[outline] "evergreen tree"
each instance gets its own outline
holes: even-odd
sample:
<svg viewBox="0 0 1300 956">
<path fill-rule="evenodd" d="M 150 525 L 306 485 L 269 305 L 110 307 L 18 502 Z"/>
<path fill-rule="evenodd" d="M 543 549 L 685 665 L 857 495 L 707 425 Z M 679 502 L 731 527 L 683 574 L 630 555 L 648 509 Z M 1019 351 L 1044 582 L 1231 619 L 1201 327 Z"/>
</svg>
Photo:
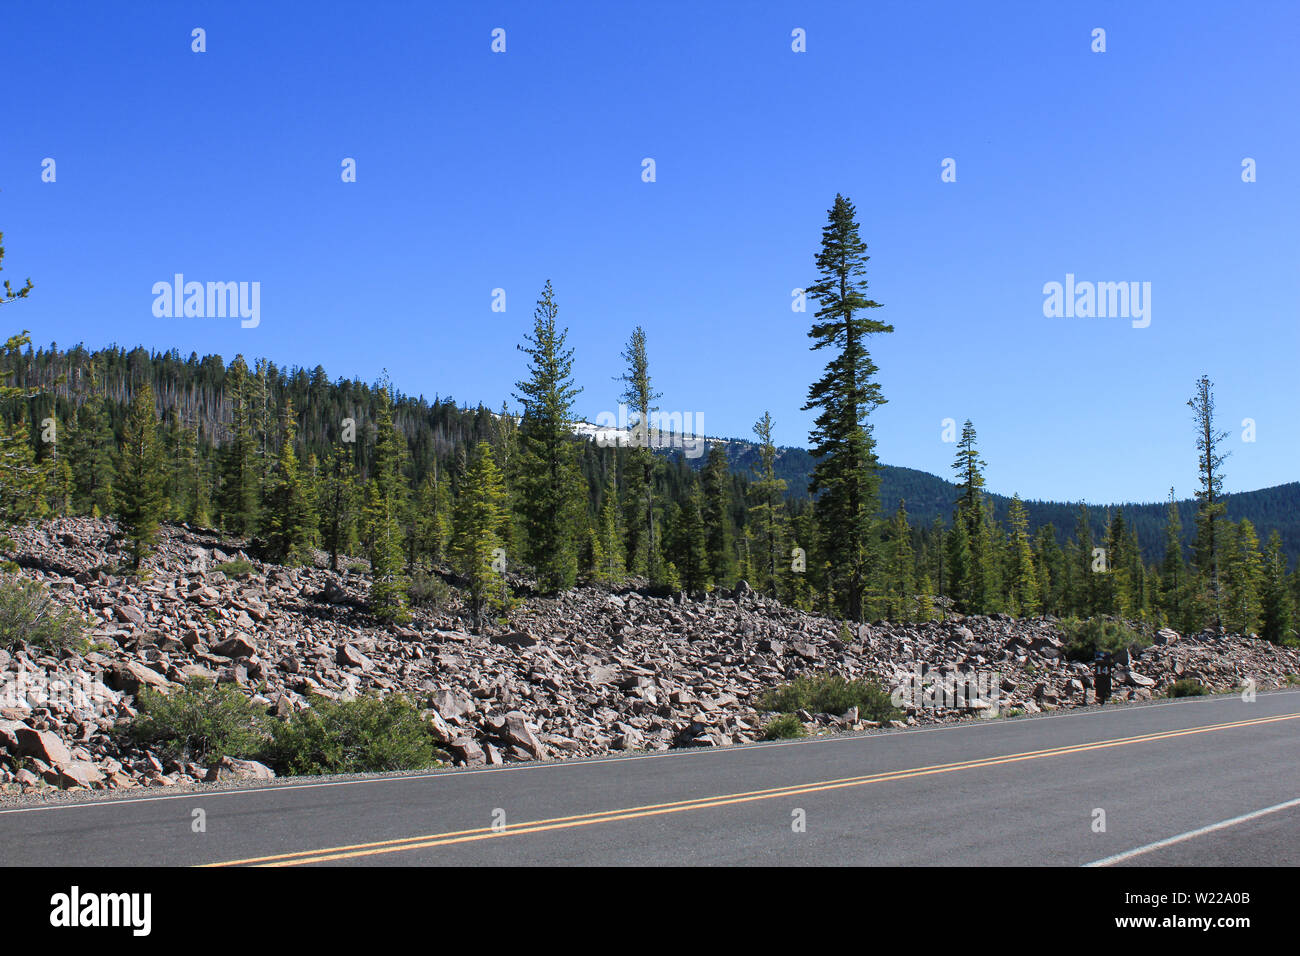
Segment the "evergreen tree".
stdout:
<svg viewBox="0 0 1300 956">
<path fill-rule="evenodd" d="M 676 512 L 672 538 L 671 558 L 682 588 L 689 593 L 703 591 L 709 582 L 707 545 L 702 510 L 702 497 L 698 485 L 693 485 L 690 492 L 680 506 L 673 505 Z"/>
<path fill-rule="evenodd" d="M 623 474 L 627 479 L 625 490 L 625 502 L 629 510 L 627 515 L 629 568 L 644 570 L 653 583 L 661 583 L 662 574 L 658 565 L 659 547 L 655 533 L 654 482 L 655 457 L 653 451 L 655 437 L 651 428 L 651 414 L 659 409 L 654 403 L 662 396 L 653 390 L 649 373 L 645 331 L 639 326 L 633 330 L 626 351 L 620 354 L 628 367 L 619 379 L 625 386 L 621 399 L 637 417 L 632 427 L 631 445 L 626 454 Z"/>
<path fill-rule="evenodd" d="M 386 386 L 380 387 L 373 468 L 366 489 L 365 528 L 371 566 L 371 611 L 381 621 L 400 622 L 407 619 L 407 595 L 409 584 L 405 567 L 405 542 L 399 516 L 404 513 L 407 488 L 402 473 L 405 445 L 393 419 L 392 403 Z"/>
<path fill-rule="evenodd" d="M 1186 603 L 1187 573 L 1183 551 L 1182 526 L 1176 502 L 1174 490 L 1171 486 L 1164 535 L 1164 553 L 1160 569 L 1159 607 L 1166 619 L 1175 627 L 1181 629 L 1186 625 Z"/>
<path fill-rule="evenodd" d="M 286 401 L 283 412 L 281 449 L 276 468 L 272 474 L 264 509 L 267 552 L 270 560 L 289 565 L 305 564 L 311 561 L 311 548 L 314 543 L 317 518 L 313 510 L 309 483 L 302 473 L 295 449 L 296 425 L 291 402 Z"/>
<path fill-rule="evenodd" d="M 160 444 L 157 436 L 155 398 L 147 378 L 138 388 L 131 402 L 125 424 L 117 468 L 118 481 L 115 487 L 115 516 L 121 529 L 125 533 L 133 568 L 138 570 L 144 557 L 151 552 L 157 537 L 164 507 L 163 488 L 165 477 Z"/>
<path fill-rule="evenodd" d="M 355 455 L 350 445 L 340 443 L 332 449 L 325 465 L 320 500 L 321 537 L 323 548 L 330 554 L 330 569 L 336 573 L 339 569 L 339 555 L 349 553 L 359 544 L 357 527 L 359 504 Z"/>
<path fill-rule="evenodd" d="M 765 412 L 762 418 L 755 423 L 753 430 L 759 441 L 760 464 L 750 491 L 754 504 L 749 507 L 750 521 L 754 530 L 756 548 L 761 560 L 755 568 L 757 590 L 777 597 L 781 570 L 785 564 L 785 534 L 784 497 L 786 482 L 775 475 L 776 450 L 772 436 L 772 420 L 769 412 Z"/>
<path fill-rule="evenodd" d="M 1291 598 L 1287 590 L 1287 559 L 1282 547 L 1281 535 L 1275 529 L 1269 537 L 1262 570 L 1260 606 L 1261 610 L 1261 622 L 1260 635 L 1271 642 L 1278 643 L 1295 637 L 1295 621 Z"/>
<path fill-rule="evenodd" d="M 735 584 L 735 561 L 732 544 L 731 479 L 725 446 L 721 442 L 710 445 L 707 461 L 702 473 L 703 495 L 703 510 L 708 558 L 709 575 L 718 586 Z"/>
<path fill-rule="evenodd" d="M 888 526 L 885 571 L 885 614 L 891 619 L 897 621 L 910 621 L 919 617 L 915 589 L 915 559 L 911 541 L 912 536 L 904 501 L 900 498 L 898 508 Z"/>
<path fill-rule="evenodd" d="M 1260 553 L 1257 534 L 1250 520 L 1244 519 L 1234 527 L 1230 522 L 1222 529 L 1225 540 L 1223 573 L 1225 597 L 1225 619 L 1230 631 L 1241 634 L 1252 634 L 1259 630 L 1261 607 L 1261 594 L 1265 577 L 1264 559 Z"/>
<path fill-rule="evenodd" d="M 1195 551 L 1198 570 L 1208 581 L 1209 599 L 1213 606 L 1213 620 L 1216 628 L 1222 627 L 1222 592 L 1220 580 L 1220 541 L 1218 533 L 1218 522 L 1225 512 L 1225 506 L 1221 499 L 1223 478 L 1222 467 L 1228 453 L 1220 453 L 1219 447 L 1228 432 L 1217 430 L 1214 414 L 1215 408 L 1211 381 L 1204 374 L 1197 382 L 1196 393 L 1187 403 L 1193 410 L 1197 432 L 1198 474 L 1200 486 L 1195 494 L 1198 503 L 1197 532 Z"/>
<path fill-rule="evenodd" d="M 841 613 L 854 621 L 863 620 L 863 597 L 878 562 L 878 465 L 873 434 L 867 419 L 872 410 L 886 401 L 875 378 L 877 370 L 866 346 L 869 335 L 892 332 L 893 327 L 868 317 L 880 304 L 867 297 L 866 244 L 861 240 L 852 202 L 838 194 L 823 230 L 821 249 L 816 258 L 817 279 L 806 292 L 818 305 L 809 337 L 814 340 L 813 350 L 834 349 L 823 376 L 810 387 L 804 410 L 819 410 L 810 437 L 815 464 L 809 485 L 815 504 L 821 536 L 821 552 L 829 563 L 830 585 Z"/>
<path fill-rule="evenodd" d="M 225 392 L 232 411 L 231 438 L 222 451 L 221 480 L 218 505 L 222 527 L 237 534 L 250 536 L 258 532 L 261 479 L 255 423 L 257 419 L 256 392 L 243 356 L 237 356 L 227 371 Z"/>
<path fill-rule="evenodd" d="M 964 613 L 976 613 L 977 589 L 976 570 L 974 566 L 968 525 L 964 518 L 958 517 L 954 522 L 953 528 L 947 533 L 947 561 L 950 595 Z"/>
<path fill-rule="evenodd" d="M 608 474 L 597 524 L 596 578 L 611 587 L 621 583 L 624 571 L 621 518 L 615 469 L 611 465 Z"/>
<path fill-rule="evenodd" d="M 466 579 L 474 630 L 479 633 L 483 628 L 486 609 L 495 591 L 503 586 L 504 580 L 499 564 L 502 547 L 501 531 L 509 516 L 507 494 L 502 476 L 496 464 L 490 443 L 480 442 L 466 473 L 461 493 L 456 502 L 452 548 L 452 556 L 458 570 Z"/>
<path fill-rule="evenodd" d="M 414 535 L 417 555 L 435 566 L 446 560 L 451 530 L 451 502 L 448 481 L 440 479 L 436 460 L 434 466 L 426 475 L 419 491 Z"/>
<path fill-rule="evenodd" d="M 26 402 L 35 392 L 19 386 L 0 383 L 0 530 L 38 515 L 44 508 L 45 472 L 37 462 L 34 447 L 25 422 Z M 20 355 L 22 347 L 30 342 L 28 334 L 24 332 L 8 339 L 0 351 L 0 357 L 8 368 L 10 359 Z M 6 411 L 8 406 L 16 407 L 11 425 Z M 10 299 L 24 296 L 16 293 Z M 0 247 L 0 260 L 4 251 Z"/>
<path fill-rule="evenodd" d="M 0 296 L 0 305 L 9 304 L 28 296 L 34 286 L 29 277 L 24 286 L 15 292 L 9 280 L 4 280 L 4 294 Z M 0 232 L 0 271 L 3 271 L 3 262 L 5 255 L 5 250 L 3 244 L 3 232 Z M 28 334 L 24 331 L 21 335 L 25 337 Z"/>
<path fill-rule="evenodd" d="M 1008 601 L 1008 610 L 1014 615 L 1032 616 L 1040 610 L 1040 586 L 1028 529 L 1028 515 L 1018 494 L 1013 496 L 1009 509 L 1008 522 L 1010 533 L 1007 543 L 1006 582 Z"/>
<path fill-rule="evenodd" d="M 520 449 L 515 503 L 524 532 L 523 560 L 535 570 L 541 591 L 553 592 L 571 588 L 577 577 L 579 537 L 584 525 L 586 493 L 577 458 L 578 446 L 572 437 L 573 403 L 581 389 L 574 386 L 572 375 L 573 352 L 564 348 L 568 330 L 557 327 L 558 310 L 551 285 L 548 280 L 535 309 L 533 332 L 519 348 L 529 356 L 529 379 L 515 384 L 523 410 L 518 436 Z"/>
<path fill-rule="evenodd" d="M 108 417 L 105 400 L 100 396 L 88 396 L 77 410 L 74 425 L 69 436 L 67 458 L 73 477 L 73 507 L 77 512 L 107 514 L 112 510 L 112 488 L 114 476 L 113 456 L 116 442 Z"/>
</svg>

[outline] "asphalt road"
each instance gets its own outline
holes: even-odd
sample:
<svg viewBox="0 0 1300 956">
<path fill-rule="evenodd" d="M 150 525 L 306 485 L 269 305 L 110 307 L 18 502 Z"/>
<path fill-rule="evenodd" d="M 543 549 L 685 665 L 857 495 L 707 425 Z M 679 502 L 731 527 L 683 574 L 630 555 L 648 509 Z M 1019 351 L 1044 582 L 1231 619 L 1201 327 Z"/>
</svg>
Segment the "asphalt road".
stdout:
<svg viewBox="0 0 1300 956">
<path fill-rule="evenodd" d="M 1260 694 L 1254 702 L 1225 697 L 896 732 L 598 760 L 516 765 L 507 768 L 168 795 L 151 792 L 121 799 L 0 810 L 0 864 L 77 866 L 259 863 L 281 865 L 710 865 L 743 864 L 808 865 L 1205 865 L 1300 864 L 1300 691 Z"/>
</svg>

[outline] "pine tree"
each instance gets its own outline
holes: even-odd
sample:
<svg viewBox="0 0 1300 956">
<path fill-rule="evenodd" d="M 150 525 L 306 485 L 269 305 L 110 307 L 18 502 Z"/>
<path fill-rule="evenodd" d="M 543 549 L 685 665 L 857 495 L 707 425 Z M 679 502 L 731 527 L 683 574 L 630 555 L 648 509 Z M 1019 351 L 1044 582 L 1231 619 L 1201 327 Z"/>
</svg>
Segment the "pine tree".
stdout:
<svg viewBox="0 0 1300 956">
<path fill-rule="evenodd" d="M 405 562 L 405 539 L 399 516 L 405 512 L 406 485 L 402 473 L 405 445 L 401 434 L 394 424 L 392 403 L 388 388 L 385 384 L 379 389 L 373 469 L 366 487 L 365 527 L 371 565 L 371 611 L 380 621 L 399 622 L 408 619 L 407 594 L 409 586 Z"/>
<path fill-rule="evenodd" d="M 1065 556 L 1058 542 L 1055 527 L 1050 523 L 1040 527 L 1035 534 L 1034 550 L 1042 613 L 1061 616 L 1066 613 L 1066 595 L 1067 577 Z"/>
<path fill-rule="evenodd" d="M 34 286 L 29 277 L 26 281 L 25 286 L 16 291 L 12 287 L 9 280 L 4 280 L 4 294 L 0 296 L 0 305 L 8 304 L 28 296 Z M 0 271 L 3 271 L 3 262 L 5 255 L 5 250 L 3 244 L 3 232 L 0 232 Z M 25 337 L 27 334 L 25 330 L 20 337 Z M 6 355 L 7 353 L 8 346 L 6 346 Z"/>
<path fill-rule="evenodd" d="M 339 555 L 350 553 L 358 544 L 357 524 L 359 507 L 355 453 L 349 444 L 339 443 L 332 448 L 324 469 L 320 502 L 321 537 L 323 548 L 330 554 L 330 569 L 336 573 L 339 569 Z"/>
<path fill-rule="evenodd" d="M 1287 559 L 1283 550 L 1281 535 L 1274 529 L 1269 538 L 1263 562 L 1260 600 L 1261 614 L 1260 635 L 1271 642 L 1278 643 L 1295 637 L 1295 622 L 1290 596 L 1287 589 Z"/>
<path fill-rule="evenodd" d="M 604 489 L 597 527 L 598 560 L 596 570 L 597 579 L 610 586 L 616 586 L 622 582 L 624 572 L 622 527 L 615 468 L 611 464 Z"/>
<path fill-rule="evenodd" d="M 759 464 L 750 490 L 753 503 L 748 510 L 755 537 L 756 552 L 759 558 L 754 570 L 756 577 L 756 589 L 771 596 L 777 596 L 782 569 L 785 564 L 785 530 L 784 497 L 786 482 L 775 475 L 776 449 L 772 438 L 773 421 L 768 411 L 752 427 L 759 440 Z"/>
<path fill-rule="evenodd" d="M 294 566 L 310 562 L 317 521 L 312 505 L 309 483 L 303 474 L 295 451 L 296 425 L 291 402 L 286 400 L 283 411 L 281 450 L 276 467 L 271 476 L 264 508 L 267 554 L 272 561 Z"/>
<path fill-rule="evenodd" d="M 164 508 L 163 488 L 165 479 L 161 448 L 157 434 L 155 401 L 152 387 L 146 379 L 137 389 L 129 407 L 116 469 L 118 478 L 115 488 L 115 517 L 126 536 L 133 569 L 138 570 L 144 557 L 151 552 L 157 537 Z"/>
<path fill-rule="evenodd" d="M 953 527 L 947 534 L 947 560 L 949 587 L 949 594 L 964 613 L 975 613 L 977 609 L 977 582 L 971 547 L 969 528 L 964 518 L 959 516 L 955 519 Z"/>
<path fill-rule="evenodd" d="M 548 280 L 535 309 L 533 332 L 519 348 L 529 356 L 529 379 L 516 384 L 523 412 L 519 428 L 519 456 L 515 503 L 524 532 L 523 560 L 536 571 L 540 590 L 551 593 L 572 587 L 577 577 L 579 536 L 584 527 L 586 492 L 577 459 L 579 447 L 572 437 L 573 402 L 581 390 L 572 383 L 573 352 L 564 348 L 568 330 L 557 327 L 558 312 L 551 284 Z"/>
<path fill-rule="evenodd" d="M 87 396 L 76 412 L 75 423 L 69 436 L 67 457 L 74 479 L 73 507 L 78 512 L 107 514 L 112 510 L 114 470 L 113 459 L 115 440 L 103 396 Z"/>
<path fill-rule="evenodd" d="M 436 460 L 434 466 L 427 472 L 419 490 L 414 535 L 416 552 L 419 557 L 435 566 L 445 562 L 451 529 L 451 506 L 448 481 L 440 480 Z"/>
<path fill-rule="evenodd" d="M 693 485 L 690 491 L 680 506 L 673 505 L 676 515 L 671 538 L 671 558 L 682 587 L 686 592 L 695 593 L 704 590 L 709 582 L 707 545 L 702 510 L 703 501 L 698 485 Z"/>
<path fill-rule="evenodd" d="M 1032 616 L 1038 612 L 1040 607 L 1040 588 L 1028 528 L 1028 515 L 1018 493 L 1012 499 L 1008 514 L 1010 533 L 1007 543 L 1006 578 L 1009 611 L 1014 615 Z"/>
<path fill-rule="evenodd" d="M 710 578 L 719 586 L 735 584 L 735 561 L 732 544 L 731 479 L 725 446 L 719 442 L 712 444 L 701 477 L 703 488 L 703 516 Z"/>
<path fill-rule="evenodd" d="M 38 515 L 43 508 L 45 492 L 45 472 L 37 462 L 34 447 L 26 425 L 26 402 L 35 394 L 32 390 L 9 384 L 0 384 L 0 530 Z M 29 344 L 30 339 L 26 331 L 8 339 L 0 351 L 0 359 L 8 367 L 11 360 L 21 355 L 22 346 Z M 5 412 L 7 406 L 16 406 L 11 425 Z M 24 297 L 16 293 L 11 298 Z M 0 260 L 4 250 L 0 248 Z"/>
<path fill-rule="evenodd" d="M 1234 527 L 1230 522 L 1222 529 L 1225 540 L 1223 570 L 1226 624 L 1232 632 L 1243 634 L 1251 634 L 1258 631 L 1261 608 L 1261 595 L 1265 574 L 1264 561 L 1259 549 L 1258 537 L 1253 525 L 1247 518 Z"/>
<path fill-rule="evenodd" d="M 988 613 L 994 609 L 992 569 L 997 557 L 992 550 L 993 537 L 986 523 L 983 468 L 985 463 L 979 456 L 976 444 L 977 436 L 972 422 L 968 419 L 964 423 L 957 454 L 952 467 L 957 478 L 958 497 L 955 503 L 954 526 L 963 525 L 963 535 L 951 543 L 950 562 L 953 566 L 954 592 L 966 613 Z"/>
<path fill-rule="evenodd" d="M 1219 453 L 1219 446 L 1229 433 L 1217 430 L 1214 416 L 1215 408 L 1211 381 L 1204 374 L 1197 382 L 1196 393 L 1187 403 L 1193 410 L 1197 432 L 1198 474 L 1200 486 L 1195 495 L 1198 503 L 1197 532 L 1195 551 L 1198 570 L 1208 581 L 1209 599 L 1212 603 L 1214 627 L 1222 627 L 1222 591 L 1220 579 L 1220 553 L 1221 543 L 1218 532 L 1218 522 L 1225 512 L 1225 504 L 1220 500 L 1223 480 L 1222 465 L 1228 453 Z"/>
<path fill-rule="evenodd" d="M 261 484 L 260 458 L 258 452 L 258 437 L 255 430 L 259 412 L 255 386 L 242 356 L 237 356 L 227 371 L 225 386 L 226 398 L 232 410 L 231 438 L 222 451 L 221 480 L 218 504 L 222 528 L 247 537 L 256 534 L 259 528 L 259 503 Z"/>
<path fill-rule="evenodd" d="M 491 445 L 481 441 L 464 477 L 464 485 L 456 502 L 452 548 L 452 556 L 458 571 L 466 578 L 474 630 L 481 633 L 487 607 L 494 593 L 503 588 L 504 580 L 499 564 L 502 547 L 501 529 L 509 519 L 508 501 L 504 481 L 495 461 Z"/>
<path fill-rule="evenodd" d="M 915 559 L 912 543 L 912 535 L 904 500 L 900 498 L 898 508 L 888 525 L 885 570 L 885 613 L 891 619 L 897 621 L 909 621 L 917 618 L 918 612 L 915 590 Z"/>
<path fill-rule="evenodd" d="M 631 445 L 625 457 L 624 475 L 628 478 L 625 489 L 625 501 L 629 509 L 627 524 L 629 541 L 628 562 L 630 567 L 644 571 L 653 583 L 662 583 L 659 562 L 660 549 L 655 534 L 654 479 L 655 457 L 653 451 L 655 437 L 651 428 L 651 414 L 659 409 L 654 403 L 662 396 L 653 390 L 649 373 L 645 331 L 639 326 L 633 330 L 626 351 L 620 354 L 628 366 L 619 380 L 626 386 L 621 399 L 638 418 L 632 427 Z"/>
<path fill-rule="evenodd" d="M 878 563 L 878 465 L 873 434 L 867 420 L 871 412 L 886 401 L 874 376 L 877 371 L 866 346 L 869 335 L 892 332 L 893 327 L 868 317 L 871 310 L 881 306 L 866 295 L 866 244 L 861 240 L 854 205 L 842 195 L 837 195 L 823 232 L 821 249 L 816 258 L 818 277 L 806 292 L 818 305 L 809 337 L 814 340 L 813 350 L 828 348 L 835 350 L 822 378 L 810 387 L 804 410 L 819 410 L 810 437 L 815 464 L 809 485 L 821 532 L 821 552 L 829 563 L 830 583 L 841 613 L 856 622 L 863 619 L 863 596 Z"/>
</svg>

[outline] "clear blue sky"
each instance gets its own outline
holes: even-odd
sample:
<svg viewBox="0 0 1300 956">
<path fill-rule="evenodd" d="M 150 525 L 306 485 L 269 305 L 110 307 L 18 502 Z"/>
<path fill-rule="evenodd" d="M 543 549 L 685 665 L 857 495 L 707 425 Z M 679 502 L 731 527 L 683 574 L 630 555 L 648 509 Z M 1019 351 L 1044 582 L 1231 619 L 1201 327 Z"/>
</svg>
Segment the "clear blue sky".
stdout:
<svg viewBox="0 0 1300 956">
<path fill-rule="evenodd" d="M 635 324 L 647 329 L 653 376 L 666 409 L 702 412 L 707 433 L 740 436 L 769 408 L 781 443 L 805 445 L 811 414 L 799 410 L 825 356 L 807 350 L 808 315 L 791 312 L 790 289 L 810 283 L 822 224 L 837 191 L 854 200 L 870 253 L 870 290 L 898 331 L 873 343 L 887 404 L 873 416 L 882 460 L 949 476 L 954 447 L 941 441 L 942 419 L 975 420 L 993 491 L 1059 499 L 1150 500 L 1193 492 L 1195 456 L 1188 398 L 1203 371 L 1215 381 L 1222 425 L 1230 430 L 1229 491 L 1300 479 L 1300 167 L 1299 3 L 1065 3 L 962 3 L 653 3 L 6 3 L 0 12 L 6 128 L 0 139 L 0 227 L 6 235 L 5 278 L 36 281 L 29 301 L 4 308 L 5 335 L 27 326 L 37 340 L 255 356 L 373 381 L 385 367 L 402 391 L 499 406 L 524 370 L 518 343 L 544 281 L 551 278 L 575 354 L 584 417 L 616 408 L 620 351 Z M 152 285 L 179 272 L 199 281 L 260 281 L 261 325 L 244 330 L 235 318 L 154 318 Z M 1151 282 L 1151 327 L 1139 330 L 1122 318 L 1044 318 L 1042 286 L 1069 273 L 1081 280 Z M 342 158 L 357 159 L 358 182 L 340 182 Z M 206 29 L 207 53 L 191 53 L 192 28 Z M 507 53 L 490 52 L 494 27 L 506 28 Z M 957 160 L 957 182 L 939 181 L 943 158 Z M 1244 417 L 1257 420 L 1257 442 L 1239 440 Z M 793 28 L 807 30 L 807 53 L 791 52 Z M 1244 157 L 1256 159 L 1258 182 L 1241 182 Z M 41 182 L 43 158 L 57 160 L 57 182 Z M 656 160 L 657 182 L 641 182 L 642 158 Z M 1106 53 L 1091 52 L 1093 28 L 1106 29 Z M 506 289 L 507 312 L 490 311 L 495 287 Z"/>
</svg>

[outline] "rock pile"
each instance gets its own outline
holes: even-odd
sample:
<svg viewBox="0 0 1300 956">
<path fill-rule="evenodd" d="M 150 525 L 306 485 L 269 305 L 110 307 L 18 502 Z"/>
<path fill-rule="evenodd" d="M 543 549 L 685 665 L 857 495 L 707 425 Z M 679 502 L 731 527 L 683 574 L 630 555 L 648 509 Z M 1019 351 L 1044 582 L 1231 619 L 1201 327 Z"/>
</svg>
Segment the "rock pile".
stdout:
<svg viewBox="0 0 1300 956">
<path fill-rule="evenodd" d="M 369 577 L 360 569 L 334 574 L 323 567 L 288 569 L 256 561 L 231 541 L 213 532 L 168 526 L 141 582 L 114 574 L 125 555 L 110 521 L 77 517 L 19 529 L 11 556 L 26 577 L 43 582 L 56 600 L 90 619 L 90 651 L 51 656 L 26 647 L 0 652 L 0 786 L 110 788 L 169 785 L 270 774 L 261 764 L 231 760 L 214 769 L 164 760 L 111 732 L 135 713 L 135 696 L 146 686 L 168 692 L 198 677 L 236 685 L 269 711 L 283 717 L 308 706 L 311 696 L 340 699 L 370 692 L 412 694 L 424 704 L 434 734 L 458 764 L 472 765 L 690 746 L 721 746 L 758 739 L 769 715 L 756 709 L 761 692 L 801 674 L 825 670 L 878 682 L 894 693 L 910 724 L 1092 704 L 1090 667 L 1065 661 L 1061 629 L 1051 620 L 970 617 L 926 624 L 875 624 L 850 631 L 835 622 L 769 602 L 743 586 L 699 600 L 582 587 L 553 598 L 530 598 L 512 615 L 512 630 L 484 636 L 467 633 L 455 596 L 446 609 L 418 609 L 404 626 L 380 626 L 364 611 Z M 1300 654 L 1250 637 L 1162 633 L 1155 644 L 1133 660 L 1118 660 L 1115 700 L 1149 699 L 1183 676 L 1217 688 L 1282 686 L 1300 672 Z M 869 727 L 852 712 L 842 716 L 801 714 L 823 731 Z"/>
</svg>

